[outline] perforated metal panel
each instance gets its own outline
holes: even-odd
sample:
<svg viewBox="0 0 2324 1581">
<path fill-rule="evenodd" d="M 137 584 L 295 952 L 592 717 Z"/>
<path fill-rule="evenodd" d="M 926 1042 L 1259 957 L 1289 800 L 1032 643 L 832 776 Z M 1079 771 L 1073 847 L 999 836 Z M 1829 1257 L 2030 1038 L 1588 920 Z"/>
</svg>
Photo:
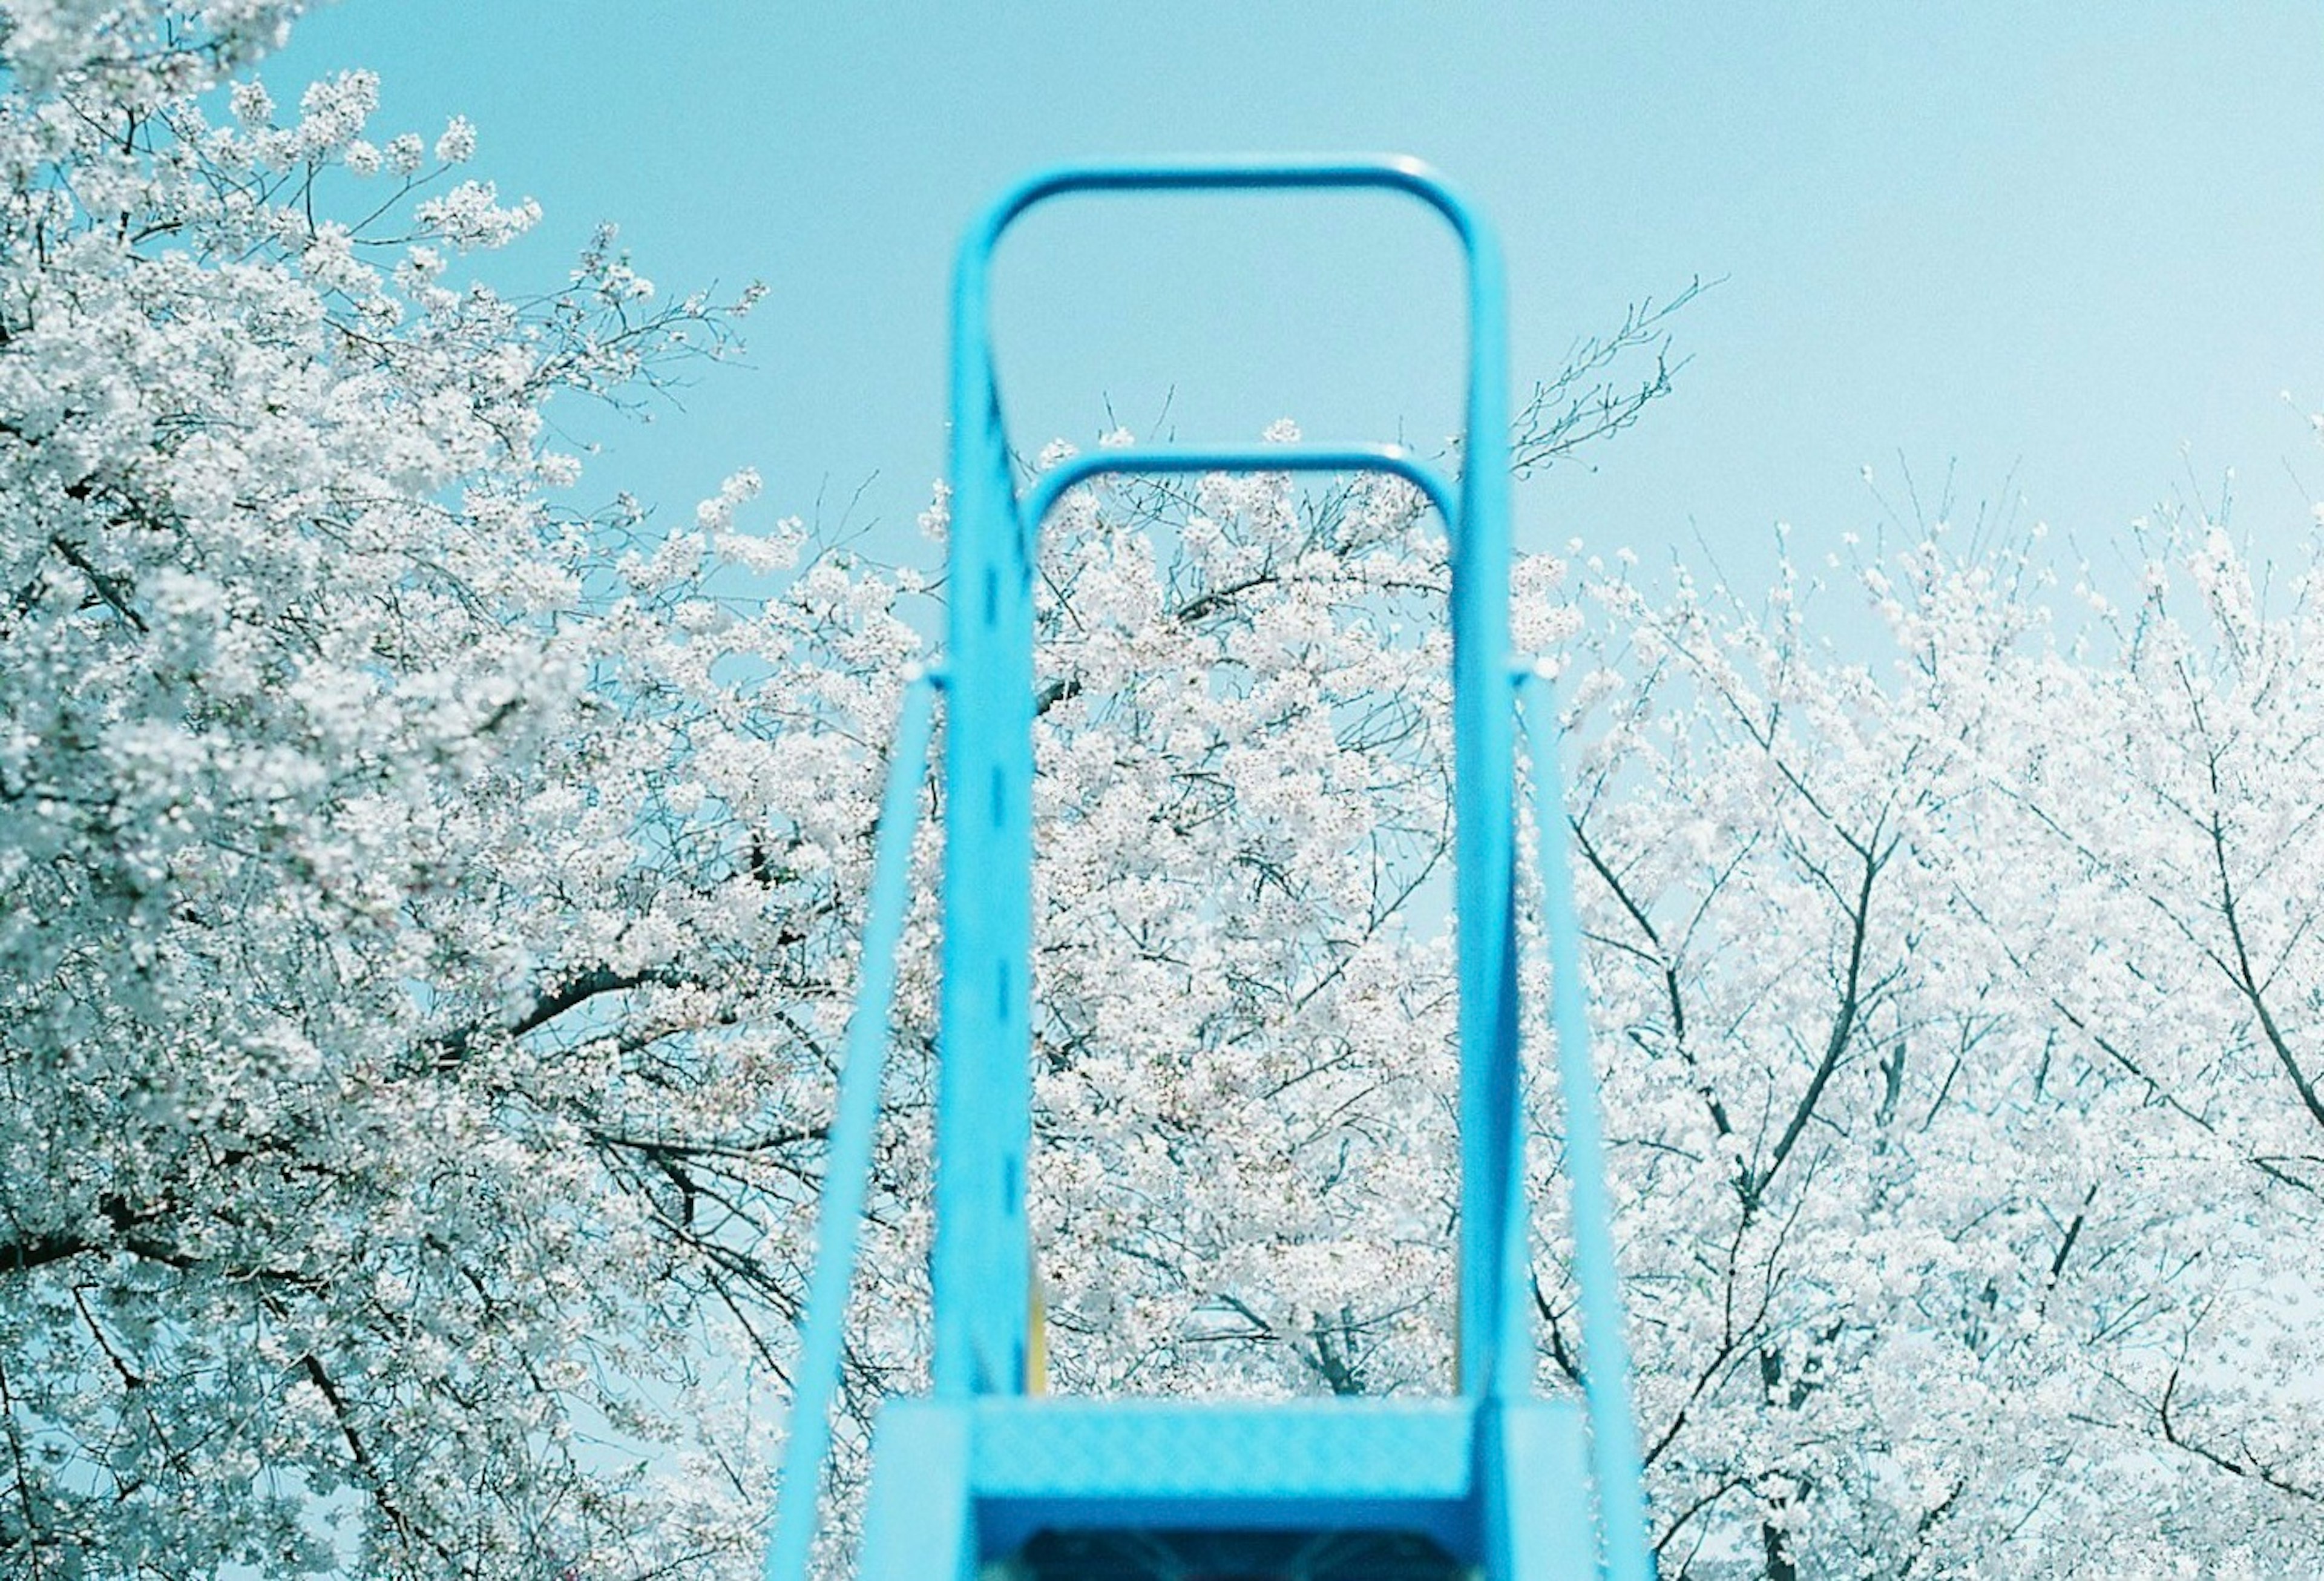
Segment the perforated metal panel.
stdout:
<svg viewBox="0 0 2324 1581">
<path fill-rule="evenodd" d="M 1435 1543 L 1422 1536 L 1402 1533 L 1178 1531 L 1043 1531 L 1005 1567 L 1014 1581 L 1460 1581 L 1470 1573 Z"/>
<path fill-rule="evenodd" d="M 979 1402 L 973 1475 L 975 1493 L 982 1499 L 1038 1497 L 1194 1500 L 1239 1498 L 1457 1501 L 1467 1495 L 1472 1475 L 1473 1414 L 1462 1401 L 1364 1400 L 1257 1402 L 1001 1398 Z"/>
</svg>

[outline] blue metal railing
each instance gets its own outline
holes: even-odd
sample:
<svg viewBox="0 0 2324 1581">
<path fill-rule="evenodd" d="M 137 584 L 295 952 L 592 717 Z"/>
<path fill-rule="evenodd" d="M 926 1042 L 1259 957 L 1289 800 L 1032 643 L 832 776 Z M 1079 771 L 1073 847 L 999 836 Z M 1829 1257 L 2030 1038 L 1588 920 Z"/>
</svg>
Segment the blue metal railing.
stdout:
<svg viewBox="0 0 2324 1581">
<path fill-rule="evenodd" d="M 1567 854 L 1565 802 L 1555 728 L 1554 689 L 1539 670 L 1528 668 L 1514 677 L 1534 781 L 1538 857 L 1551 979 L 1551 1015 L 1565 1129 L 1565 1171 L 1569 1183 L 1582 1336 L 1583 1383 L 1609 1581 L 1647 1581 L 1652 1573 L 1642 1497 L 1642 1470 L 1632 1405 L 1629 1354 L 1623 1331 L 1598 1083 L 1591 1059 L 1580 935 Z"/>
<path fill-rule="evenodd" d="M 858 1234 L 864 1211 L 886 1057 L 898 947 L 908 911 L 910 859 L 932 739 L 934 698 L 942 683 L 941 672 L 925 672 L 907 683 L 890 754 L 875 839 L 873 868 L 859 962 L 857 1000 L 847 1030 L 818 1208 L 816 1253 L 803 1313 L 774 1534 L 764 1571 L 769 1577 L 805 1578 L 820 1503 L 820 1484 L 830 1439 L 830 1411 L 841 1376 L 845 1309 L 855 1267 Z"/>
<path fill-rule="evenodd" d="M 1506 334 L 1500 257 L 1489 226 L 1439 177 L 1416 160 L 1387 158 L 1254 159 L 1070 167 L 1037 173 L 1007 191 L 971 227 L 959 255 L 954 298 L 950 656 L 954 681 L 948 718 L 945 1001 L 936 1213 L 935 1384 L 940 1398 L 1022 1391 L 1028 1336 L 1021 1291 L 1030 1278 L 1022 1195 L 1029 1122 L 1029 918 L 1023 874 L 1029 874 L 1034 536 L 1057 493 L 1103 470 L 1295 469 L 1304 447 L 1189 450 L 1141 448 L 1076 458 L 1040 479 L 1021 501 L 1013 481 L 987 325 L 991 257 L 1009 226 L 1036 206 L 1070 193 L 1372 190 L 1412 198 L 1443 217 L 1463 248 L 1470 321 L 1466 458 L 1457 487 L 1400 452 L 1352 447 L 1305 453 L 1409 477 L 1443 510 L 1452 541 L 1456 781 L 1455 882 L 1462 983 L 1463 1220 L 1459 1365 L 1462 1392 L 1501 1398 L 1530 1386 L 1524 1281 L 1510 1280 L 1521 1176 L 1517 1106 L 1510 723 L 1506 698 L 1508 500 Z"/>
<path fill-rule="evenodd" d="M 1108 165 L 1043 171 L 1006 192 L 971 228 L 955 273 L 944 911 L 934 1286 L 935 1393 L 954 1404 L 1027 1391 L 1030 1262 L 1023 1197 L 1030 1122 L 1030 893 L 1035 546 L 1042 522 L 1065 492 L 1104 475 L 1224 472 L 1389 473 L 1416 485 L 1445 521 L 1451 545 L 1462 1171 L 1458 1390 L 1484 1420 L 1531 1394 L 1533 1379 L 1516 950 L 1515 723 L 1508 650 L 1509 476 L 1500 262 L 1489 228 L 1437 176 L 1410 159 L 1334 159 Z M 1066 459 L 1018 495 L 985 325 L 991 253 L 1011 222 L 1036 205 L 1067 193 L 1321 189 L 1380 190 L 1413 197 L 1443 216 L 1460 239 L 1468 273 L 1471 339 L 1465 458 L 1458 480 L 1394 446 L 1125 447 Z M 858 1005 L 848 1030 L 768 1577 L 803 1581 L 812 1542 L 871 1152 L 920 779 L 932 734 L 933 676 L 907 690 L 881 817 Z M 1602 1567 L 1612 1581 L 1645 1581 L 1651 1575 L 1605 1178 L 1549 691 L 1539 676 L 1514 671 L 1534 772 L 1584 1350 L 1584 1389 Z M 1500 1499 L 1569 1498 L 1572 1490 L 1503 1488 Z"/>
</svg>

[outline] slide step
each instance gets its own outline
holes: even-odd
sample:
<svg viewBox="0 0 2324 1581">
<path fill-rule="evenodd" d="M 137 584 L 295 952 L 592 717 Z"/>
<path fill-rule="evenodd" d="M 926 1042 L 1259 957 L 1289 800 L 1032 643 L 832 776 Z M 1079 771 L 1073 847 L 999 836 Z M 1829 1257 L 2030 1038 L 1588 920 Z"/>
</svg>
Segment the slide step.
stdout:
<svg viewBox="0 0 2324 1581">
<path fill-rule="evenodd" d="M 1037 1536 L 1001 1568 L 1013 1581 L 1462 1581 L 1469 1571 L 1437 1543 L 1423 1536 L 1401 1533 L 1137 1530 L 1049 1530 Z"/>
</svg>

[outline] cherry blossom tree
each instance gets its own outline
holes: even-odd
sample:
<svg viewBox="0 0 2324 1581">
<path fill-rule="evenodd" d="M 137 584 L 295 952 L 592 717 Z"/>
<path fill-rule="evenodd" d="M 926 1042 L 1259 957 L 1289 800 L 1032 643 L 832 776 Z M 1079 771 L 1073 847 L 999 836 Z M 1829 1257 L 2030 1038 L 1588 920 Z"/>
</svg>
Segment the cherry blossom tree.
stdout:
<svg viewBox="0 0 2324 1581">
<path fill-rule="evenodd" d="M 699 299 L 662 304 L 603 239 L 558 294 L 529 302 L 447 283 L 453 256 L 520 234 L 535 212 L 459 175 L 473 130 L 367 140 L 375 84 L 360 72 L 312 87 L 287 114 L 246 79 L 214 122 L 204 93 L 279 37 L 292 6 L 16 5 L 6 12 L 0 229 L 0 1559 L 14 1575 L 284 1573 L 500 1575 L 569 1560 L 639 1571 L 735 1547 L 762 1498 L 742 1458 L 649 1501 L 625 1443 L 653 1440 L 704 1364 L 699 1308 L 790 1287 L 756 1260 L 722 1263 L 719 1160 L 764 1142 L 761 1114 L 807 1125 L 722 1055 L 671 1059 L 712 979 L 782 976 L 786 882 L 691 846 L 653 766 L 656 753 L 724 762 L 689 645 L 691 559 L 615 553 L 626 516 L 578 517 L 543 503 L 575 467 L 540 445 L 546 399 L 636 385 L 721 341 L 726 310 Z M 804 587 L 761 629 L 880 642 L 870 583 L 825 599 Z M 619 1037 L 527 1037 L 619 997 Z M 701 1127 L 681 1112 L 742 1089 L 753 1098 Z"/>
<path fill-rule="evenodd" d="M 2316 813 L 2313 573 L 2270 615 L 2222 533 L 2156 528 L 2141 604 L 2073 622 L 2037 546 L 1961 554 L 1941 528 L 1903 552 L 1845 568 L 1885 629 L 1881 669 L 1845 661 L 1811 634 L 1810 590 L 1789 566 L 1763 606 L 1686 585 L 1659 606 L 1609 578 L 1586 644 L 1585 701 L 1600 715 L 1571 827 L 1589 879 L 1594 998 L 1615 1124 L 1648 1460 L 1669 1575 L 2300 1574 L 2324 1541 L 2324 1478 L 2298 1422 L 2319 1364 L 2313 1335 L 2316 1116 L 2310 1104 L 2312 880 L 2301 832 Z M 1554 1364 L 1571 1375 L 1570 1294 L 1551 1264 L 1539 1292 Z"/>
<path fill-rule="evenodd" d="M 812 547 L 796 523 L 736 531 L 757 480 L 738 473 L 683 532 L 558 506 L 578 468 L 542 445 L 545 402 L 632 391 L 723 343 L 728 310 L 696 298 L 664 304 L 602 237 L 561 291 L 532 300 L 451 283 L 458 255 L 520 235 L 535 212 L 460 174 L 474 130 L 373 139 L 374 82 L 360 72 L 309 88 L 287 113 L 241 68 L 278 38 L 292 6 L 51 8 L 10 9 L 0 416 L 8 668 L 0 680 L 1 931 L 0 1553 L 18 1573 L 707 1574 L 747 1571 L 769 1496 L 756 1380 L 781 1387 L 888 722 L 921 637 L 898 610 L 921 586 Z M 1060 789 L 1048 888 L 1054 1169 L 1125 1169 L 1048 1236 L 1059 1322 L 1102 1340 L 1060 1366 L 1085 1381 L 1174 1389 L 1231 1377 L 1389 1388 L 1443 1259 L 1431 1203 L 1348 1165 L 1395 1140 L 1385 1117 L 1436 1103 L 1423 1069 L 1389 1074 L 1443 1000 L 1427 945 L 1383 926 L 1441 858 L 1442 795 L 1428 691 L 1398 692 L 1434 623 L 1406 607 L 1441 586 L 1403 495 L 1353 488 L 1302 513 L 1274 480 L 1220 490 L 1157 555 L 1166 495 L 1074 502 L 1055 536 L 1044 761 Z M 894 1295 L 850 1355 L 856 1409 L 915 1376 L 925 1224 L 928 917 L 919 919 L 899 1031 L 920 1058 L 899 1082 L 867 1281 Z M 1079 1058 L 1198 977 L 1204 1007 L 1160 1071 Z M 1660 371 L 1633 392 L 1570 381 L 1542 421 L 1585 434 L 1652 396 Z M 1133 790 L 1101 783 L 1120 761 L 1173 811 L 1121 848 Z M 1205 898 L 1179 864 L 1204 863 L 1259 907 Z M 1237 1123 L 1173 1140 L 1169 1126 L 1223 1104 Z M 1198 1177 L 1208 1196 L 1173 1207 L 1139 1194 Z M 1139 679 L 1149 659 L 1176 666 L 1167 696 Z M 1154 1237 L 1124 1270 L 1120 1226 Z"/>
<path fill-rule="evenodd" d="M 462 282 L 463 255 L 521 235 L 535 210 L 464 174 L 475 132 L 374 134 L 374 83 L 349 73 L 280 108 L 251 75 L 297 5 L 13 2 L 0 11 L 0 1563 L 24 1575 L 743 1576 L 754 1569 L 890 721 L 942 586 L 755 522 L 747 471 L 674 528 L 628 502 L 575 509 L 578 465 L 545 442 L 547 402 L 645 393 L 724 346 L 738 303 L 659 297 L 602 235 L 558 291 L 526 299 Z M 1515 635 L 1566 676 L 1577 855 L 1660 1554 L 1667 1575 L 2301 1574 L 2324 1545 L 2324 1473 L 2311 1436 L 2320 1136 L 2316 577 L 2270 597 L 2222 532 L 2157 522 L 2135 601 L 2060 585 L 2042 548 L 1964 550 L 1935 528 L 1816 581 L 1786 564 L 1767 599 L 1538 555 L 1517 567 Z M 1164 1393 L 1420 1391 L 1448 1379 L 1452 1198 L 1443 536 L 1400 485 L 1257 478 L 1114 483 L 1069 497 L 1044 535 L 1039 624 L 1036 1239 L 1058 1388 Z M 908 935 L 840 1453 L 856 1469 L 872 1402 L 921 1381 L 936 919 L 927 883 Z M 1627 425 L 1669 387 L 1660 313 L 1646 308 L 1536 391 L 1518 453 L 1536 467 Z M 1553 1101 L 1536 1109 L 1543 1386 L 1577 1380 Z M 1881 625 L 1872 665 L 1819 641 L 1821 610 L 1852 587 Z"/>
</svg>

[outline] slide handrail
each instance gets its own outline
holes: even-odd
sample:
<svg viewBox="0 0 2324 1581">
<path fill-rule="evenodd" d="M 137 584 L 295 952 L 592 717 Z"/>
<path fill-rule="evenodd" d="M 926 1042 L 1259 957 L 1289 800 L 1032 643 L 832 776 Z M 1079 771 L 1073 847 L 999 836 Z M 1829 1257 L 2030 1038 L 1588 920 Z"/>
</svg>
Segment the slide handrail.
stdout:
<svg viewBox="0 0 2324 1581">
<path fill-rule="evenodd" d="M 1401 157 L 1213 160 L 1070 166 L 1037 172 L 1003 192 L 969 228 L 955 270 L 948 636 L 952 675 L 946 754 L 946 876 L 935 1258 L 935 1387 L 940 1398 L 1025 1390 L 1029 1337 L 1023 1292 L 1031 1281 L 1023 1195 L 1029 1131 L 1031 799 L 1035 532 L 1058 492 L 1102 471 L 1299 468 L 1300 448 L 1140 448 L 1074 458 L 1019 494 L 995 374 L 988 319 L 991 258 L 1010 226 L 1036 207 L 1069 194 L 1333 190 L 1379 190 L 1412 198 L 1444 218 L 1462 248 L 1470 309 L 1466 437 L 1457 485 L 1393 449 L 1326 447 L 1309 452 L 1408 476 L 1443 510 L 1451 542 L 1456 812 L 1454 870 L 1461 985 L 1462 1217 L 1458 1372 L 1462 1393 L 1499 1398 L 1529 1391 L 1532 1362 L 1523 1262 L 1522 1177 L 1515 1022 L 1513 730 L 1507 691 L 1509 448 L 1502 270 L 1498 245 L 1480 214 L 1423 163 Z"/>
</svg>

